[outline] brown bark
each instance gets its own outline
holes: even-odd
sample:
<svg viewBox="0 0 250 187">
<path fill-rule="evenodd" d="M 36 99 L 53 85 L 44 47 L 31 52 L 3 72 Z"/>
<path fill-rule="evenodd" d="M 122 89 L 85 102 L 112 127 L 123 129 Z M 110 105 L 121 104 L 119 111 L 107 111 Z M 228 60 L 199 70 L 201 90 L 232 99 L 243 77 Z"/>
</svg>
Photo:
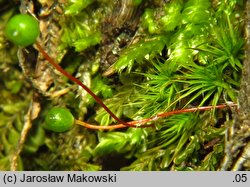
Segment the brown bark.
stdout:
<svg viewBox="0 0 250 187">
<path fill-rule="evenodd" d="M 226 141 L 225 151 L 225 155 L 223 163 L 220 170 L 249 170 L 250 168 L 249 162 L 250 156 L 250 97 L 250 0 L 247 0 L 245 8 L 245 36 L 246 40 L 245 49 L 245 56 L 243 64 L 241 85 L 239 93 L 239 97 L 238 99 L 239 103 L 239 107 L 237 111 L 234 115 L 234 121 L 232 126 L 228 129 Z"/>
</svg>

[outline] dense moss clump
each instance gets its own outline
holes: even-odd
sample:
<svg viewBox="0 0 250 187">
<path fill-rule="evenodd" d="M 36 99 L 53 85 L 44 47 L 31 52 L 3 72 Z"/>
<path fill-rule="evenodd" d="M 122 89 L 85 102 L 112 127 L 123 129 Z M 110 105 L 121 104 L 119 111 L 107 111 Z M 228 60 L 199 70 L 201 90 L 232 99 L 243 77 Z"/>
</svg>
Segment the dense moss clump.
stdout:
<svg viewBox="0 0 250 187">
<path fill-rule="evenodd" d="M 160 113 L 188 108 L 224 104 L 237 103 L 244 53 L 244 0 L 171 0 L 167 1 L 153 0 L 123 0 L 119 1 L 93 0 L 69 0 L 67 1 L 56 1 L 52 6 L 38 1 L 29 5 L 34 8 L 30 10 L 40 21 L 41 36 L 38 40 L 49 54 L 67 71 L 74 75 L 98 95 L 115 115 L 125 121 L 139 120 L 152 117 Z M 89 130 L 83 127 L 74 126 L 69 131 L 62 133 L 51 132 L 44 129 L 46 115 L 52 107 L 67 107 L 77 119 L 81 119 L 89 123 L 105 126 L 117 123 L 103 110 L 87 92 L 53 70 L 33 47 L 19 49 L 8 42 L 2 33 L 8 20 L 20 11 L 14 8 L 18 6 L 23 14 L 27 8 L 25 4 L 10 5 L 1 11 L 0 30 L 0 85 L 1 91 L 0 108 L 0 170 L 10 170 L 12 162 L 16 162 L 19 170 L 147 170 L 218 170 L 224 155 L 224 141 L 226 130 L 232 125 L 232 108 L 217 109 L 177 114 L 149 122 L 155 128 L 126 128 L 122 130 L 102 131 Z M 19 155 L 16 150 L 20 147 L 19 137 L 23 137 L 22 131 L 27 123 L 33 124 L 25 137 L 25 142 Z M 107 158 L 112 158 L 116 163 L 109 162 Z M 18 159 L 10 161 L 14 154 Z M 14 55 L 18 50 L 18 59 Z M 33 164 L 22 164 L 28 162 Z"/>
</svg>

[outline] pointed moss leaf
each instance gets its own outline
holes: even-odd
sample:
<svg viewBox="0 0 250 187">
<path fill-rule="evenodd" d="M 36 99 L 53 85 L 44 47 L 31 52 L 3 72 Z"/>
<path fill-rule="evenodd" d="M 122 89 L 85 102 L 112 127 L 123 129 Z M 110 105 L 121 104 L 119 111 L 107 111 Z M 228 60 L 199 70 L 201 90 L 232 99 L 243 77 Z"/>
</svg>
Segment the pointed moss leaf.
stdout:
<svg viewBox="0 0 250 187">
<path fill-rule="evenodd" d="M 32 131 L 27 139 L 24 147 L 24 151 L 26 151 L 28 153 L 36 153 L 37 151 L 40 147 L 40 146 L 44 144 L 45 138 L 45 130 L 40 126 L 34 131 Z"/>
<path fill-rule="evenodd" d="M 12 144 L 16 145 L 19 139 L 20 135 L 20 133 L 13 128 L 12 127 L 9 131 L 8 136 L 8 141 L 11 145 Z"/>
<path fill-rule="evenodd" d="M 204 5 L 203 3 L 199 3 L 192 6 L 189 6 L 184 9 L 182 13 L 183 21 L 183 23 L 194 23 L 196 24 L 204 22 L 208 22 L 210 18 L 210 12 L 209 8 L 210 4 L 209 2 L 204 2 Z"/>
<path fill-rule="evenodd" d="M 70 15 L 73 16 L 78 14 L 84 9 L 92 3 L 95 1 L 93 0 L 70 0 L 68 3 L 70 4 L 66 7 L 65 12 L 66 15 Z"/>
<path fill-rule="evenodd" d="M 61 44 L 60 48 L 63 49 L 69 47 L 73 47 L 77 49 L 75 50 L 79 52 L 83 51 L 88 48 L 97 44 L 101 41 L 101 34 L 99 30 L 99 22 L 92 18 L 93 17 L 90 17 L 95 15 L 90 15 L 84 12 L 80 15 L 82 16 L 73 16 L 72 18 L 68 19 L 64 22 L 63 21 L 63 26 L 61 38 Z"/>
<path fill-rule="evenodd" d="M 182 134 L 181 138 L 180 138 L 175 150 L 175 155 L 173 156 L 176 156 L 183 148 L 183 147 L 186 143 L 189 138 L 190 134 L 190 132 L 186 131 Z"/>
<path fill-rule="evenodd" d="M 109 98 L 104 101 L 107 106 L 116 116 L 120 117 L 124 114 L 124 110 L 127 106 L 126 105 L 127 103 L 131 98 L 135 92 L 135 86 L 131 86 L 130 84 L 128 85 L 124 85 L 124 86 L 119 88 L 119 92 L 111 97 L 112 98 Z M 109 114 L 102 108 L 101 108 L 96 112 L 97 114 L 95 120 L 99 122 L 102 125 L 108 125 L 115 121 L 111 118 Z"/>
<path fill-rule="evenodd" d="M 173 159 L 173 154 L 175 150 L 175 145 L 173 144 L 166 149 L 160 164 L 161 169 L 162 168 L 166 168 L 172 163 Z"/>
<path fill-rule="evenodd" d="M 95 155 L 100 156 L 107 154 L 114 153 L 121 153 L 119 154 L 126 153 L 130 153 L 139 152 L 145 149 L 144 145 L 146 140 L 147 134 L 145 130 L 141 128 L 135 129 L 137 128 L 131 128 L 124 132 L 110 132 L 106 134 L 102 134 L 100 138 L 100 142 L 97 146 L 95 150 Z"/>
<path fill-rule="evenodd" d="M 165 9 L 165 15 L 160 19 L 162 26 L 163 24 L 163 29 L 166 31 L 173 31 L 177 26 L 181 24 L 181 18 L 182 2 L 177 0 L 178 1 L 173 1 L 168 4 L 164 7 Z"/>
<path fill-rule="evenodd" d="M 150 38 L 145 39 L 145 40 L 132 45 L 123 51 L 121 55 L 117 61 L 114 66 L 117 71 L 121 73 L 123 69 L 128 68 L 128 71 L 129 73 L 134 65 L 134 62 L 141 62 L 148 54 L 151 57 L 155 56 L 155 55 L 160 53 L 165 46 L 167 41 L 167 37 L 165 36 L 158 35 Z"/>
<path fill-rule="evenodd" d="M 79 52 L 83 51 L 88 48 L 88 47 L 93 46 L 97 44 L 101 41 L 101 38 L 99 33 L 95 33 L 97 34 L 88 35 L 87 37 L 80 39 L 75 42 L 74 43 L 75 48 L 77 52 Z"/>
<path fill-rule="evenodd" d="M 123 109 L 122 102 L 119 101 L 118 98 L 114 98 L 116 99 L 109 99 L 105 101 L 106 106 L 111 109 L 111 110 L 117 117 L 121 117 Z M 99 122 L 101 125 L 106 126 L 112 123 L 115 120 L 102 108 L 100 108 L 97 112 L 97 114 L 95 118 L 95 120 Z"/>
<path fill-rule="evenodd" d="M 108 84 L 108 83 L 107 79 L 103 78 L 101 75 L 97 74 L 93 79 L 91 82 L 91 90 L 97 95 L 102 95 L 102 97 L 107 98 L 111 97 L 113 94 L 112 89 Z M 92 104 L 96 101 L 89 95 L 86 96 L 89 104 Z"/>
<path fill-rule="evenodd" d="M 194 135 L 196 136 L 191 136 L 190 138 L 191 140 L 183 151 L 179 154 L 177 154 L 174 160 L 174 163 L 178 165 L 182 163 L 184 161 L 190 158 L 190 157 L 195 150 L 195 149 L 199 148 L 199 141 L 198 136 Z"/>
<path fill-rule="evenodd" d="M 143 26 L 147 28 L 150 34 L 154 34 L 159 32 L 159 29 L 157 23 L 154 19 L 155 18 L 154 14 L 154 10 L 152 9 L 146 9 L 143 15 Z"/>
<path fill-rule="evenodd" d="M 118 132 L 111 132 L 109 133 L 100 139 L 100 143 L 97 146 L 95 150 L 95 154 L 96 156 L 100 156 L 116 152 L 117 153 L 118 151 L 118 153 L 122 151 L 128 140 L 128 136 L 124 133 Z"/>
</svg>

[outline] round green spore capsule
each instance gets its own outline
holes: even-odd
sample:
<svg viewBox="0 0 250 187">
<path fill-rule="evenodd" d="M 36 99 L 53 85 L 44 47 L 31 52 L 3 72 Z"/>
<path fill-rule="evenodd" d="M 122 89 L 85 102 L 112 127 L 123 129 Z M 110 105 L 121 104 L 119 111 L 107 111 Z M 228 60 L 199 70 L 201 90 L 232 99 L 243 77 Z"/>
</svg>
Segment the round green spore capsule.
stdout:
<svg viewBox="0 0 250 187">
<path fill-rule="evenodd" d="M 70 130 L 73 126 L 74 122 L 74 118 L 70 111 L 68 109 L 64 108 L 59 108 L 59 107 L 57 108 L 53 108 L 48 112 L 46 117 L 45 119 L 46 125 L 46 129 L 56 132 L 64 132 Z"/>
<path fill-rule="evenodd" d="M 28 46 L 34 43 L 36 40 L 40 33 L 39 24 L 37 20 L 33 17 L 29 15 L 25 14 L 20 14 L 13 16 L 8 22 L 5 29 L 5 34 L 8 40 L 9 40 L 17 45 L 24 47 Z"/>
</svg>

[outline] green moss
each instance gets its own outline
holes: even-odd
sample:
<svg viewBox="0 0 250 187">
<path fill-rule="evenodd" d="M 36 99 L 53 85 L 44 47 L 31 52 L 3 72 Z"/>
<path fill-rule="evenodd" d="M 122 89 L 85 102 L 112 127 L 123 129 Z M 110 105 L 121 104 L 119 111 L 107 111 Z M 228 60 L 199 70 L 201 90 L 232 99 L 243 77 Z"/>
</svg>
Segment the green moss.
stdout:
<svg viewBox="0 0 250 187">
<path fill-rule="evenodd" d="M 151 117 L 159 113 L 191 107 L 204 106 L 237 101 L 244 55 L 243 47 L 245 42 L 243 34 L 244 26 L 244 6 L 243 1 L 236 0 L 230 1 L 225 0 L 217 1 L 180 0 L 162 1 L 134 1 L 129 8 L 124 5 L 133 1 L 108 1 L 104 0 L 96 1 L 89 0 L 83 1 L 77 0 L 62 4 L 62 13 L 59 24 L 61 28 L 60 43 L 56 46 L 66 54 L 60 65 L 77 77 L 93 90 L 117 116 L 126 121 L 137 120 Z M 132 163 L 121 166 L 121 170 L 217 170 L 220 166 L 220 162 L 223 156 L 225 130 L 229 127 L 231 114 L 228 109 L 175 115 L 153 121 L 154 128 L 137 129 L 131 128 L 124 130 L 97 132 L 74 126 L 71 130 L 63 134 L 46 131 L 39 127 L 43 125 L 47 111 L 54 106 L 65 106 L 77 117 L 92 124 L 109 125 L 116 123 L 84 90 L 65 79 L 52 75 L 55 79 L 46 97 L 38 95 L 42 107 L 38 117 L 33 123 L 33 127 L 27 139 L 20 160 L 24 165 L 23 169 L 40 170 L 101 170 L 106 157 L 111 155 L 131 159 Z M 31 89 L 33 85 L 23 77 L 24 72 L 19 69 L 15 55 L 17 48 L 10 46 L 0 32 L 0 48 L 1 62 L 0 85 L 1 91 L 0 132 L 2 144 L 0 148 L 0 161 L 6 170 L 10 164 L 7 160 L 15 148 L 24 122 L 24 117 L 32 97 Z M 26 165 L 31 160 L 33 165 Z M 5 21 L 11 16 L 5 16 Z M 1 28 L 5 22 L 1 21 Z M 211 145 L 210 149 L 205 147 Z"/>
</svg>

